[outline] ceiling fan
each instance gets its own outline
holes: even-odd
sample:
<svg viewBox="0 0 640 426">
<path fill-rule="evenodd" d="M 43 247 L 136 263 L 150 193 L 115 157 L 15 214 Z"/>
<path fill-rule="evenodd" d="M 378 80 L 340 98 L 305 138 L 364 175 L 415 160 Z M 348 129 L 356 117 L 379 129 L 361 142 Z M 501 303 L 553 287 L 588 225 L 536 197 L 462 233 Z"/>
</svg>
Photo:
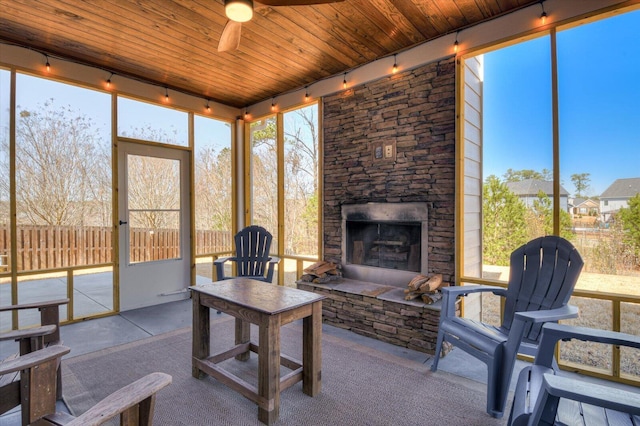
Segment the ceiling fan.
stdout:
<svg viewBox="0 0 640 426">
<path fill-rule="evenodd" d="M 225 8 L 225 14 L 229 19 L 224 28 L 218 44 L 218 52 L 222 52 L 236 49 L 239 47 L 242 23 L 251 20 L 253 13 L 253 0 L 224 0 Z M 268 6 L 299 6 L 339 2 L 345 0 L 260 0 L 260 4 Z"/>
</svg>

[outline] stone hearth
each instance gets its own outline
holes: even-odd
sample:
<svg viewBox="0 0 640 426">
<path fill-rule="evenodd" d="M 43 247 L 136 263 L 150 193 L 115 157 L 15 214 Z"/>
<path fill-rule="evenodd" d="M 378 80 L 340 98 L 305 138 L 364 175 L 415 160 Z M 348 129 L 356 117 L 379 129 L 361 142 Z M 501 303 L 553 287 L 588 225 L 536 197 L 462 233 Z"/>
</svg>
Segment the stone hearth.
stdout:
<svg viewBox="0 0 640 426">
<path fill-rule="evenodd" d="M 328 297 L 323 302 L 323 321 L 328 324 L 389 343 L 425 353 L 434 354 L 437 336 L 441 302 L 429 305 L 416 300 L 408 301 L 404 300 L 404 293 L 402 288 L 343 278 L 326 284 L 318 284 L 299 281 L 296 286 L 301 290 L 311 291 Z M 448 346 L 443 352 L 448 353 Z"/>
</svg>

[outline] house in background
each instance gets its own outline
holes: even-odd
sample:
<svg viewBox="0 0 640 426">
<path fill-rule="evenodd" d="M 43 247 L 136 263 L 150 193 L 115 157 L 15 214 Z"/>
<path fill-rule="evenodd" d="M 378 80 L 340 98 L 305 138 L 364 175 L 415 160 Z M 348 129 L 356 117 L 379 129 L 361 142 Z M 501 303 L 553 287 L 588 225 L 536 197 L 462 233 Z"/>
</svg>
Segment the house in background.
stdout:
<svg viewBox="0 0 640 426">
<path fill-rule="evenodd" d="M 599 208 L 599 201 L 588 198 L 575 198 L 573 199 L 569 199 L 569 210 L 573 223 L 574 228 L 578 229 L 583 228 L 591 228 L 596 227 L 600 219 Z"/>
<path fill-rule="evenodd" d="M 603 222 L 607 223 L 613 214 L 614 214 L 622 208 L 627 208 L 629 199 L 639 193 L 640 193 L 640 177 L 635 178 L 624 178 L 615 180 L 600 196 L 600 212 Z"/>
<path fill-rule="evenodd" d="M 600 206 L 598 201 L 588 198 L 576 198 L 569 200 L 569 206 L 570 208 L 569 212 L 573 217 L 584 216 L 599 216 L 599 208 Z"/>
<path fill-rule="evenodd" d="M 514 182 L 507 182 L 506 184 L 509 190 L 522 199 L 522 200 L 528 208 L 532 208 L 534 201 L 539 199 L 539 194 L 541 192 L 551 199 L 553 198 L 553 182 L 534 179 L 525 179 L 525 180 Z M 568 191 L 560 185 L 560 209 L 568 212 Z"/>
</svg>

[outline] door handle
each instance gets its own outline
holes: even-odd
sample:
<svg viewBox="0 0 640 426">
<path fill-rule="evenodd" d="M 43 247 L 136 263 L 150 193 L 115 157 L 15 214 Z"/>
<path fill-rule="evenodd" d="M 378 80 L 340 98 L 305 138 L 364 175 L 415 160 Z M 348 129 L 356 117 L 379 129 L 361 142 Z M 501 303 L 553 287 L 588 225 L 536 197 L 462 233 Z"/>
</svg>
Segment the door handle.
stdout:
<svg viewBox="0 0 640 426">
<path fill-rule="evenodd" d="M 119 225 L 124 225 L 128 223 L 128 222 L 120 220 L 119 223 Z"/>
</svg>

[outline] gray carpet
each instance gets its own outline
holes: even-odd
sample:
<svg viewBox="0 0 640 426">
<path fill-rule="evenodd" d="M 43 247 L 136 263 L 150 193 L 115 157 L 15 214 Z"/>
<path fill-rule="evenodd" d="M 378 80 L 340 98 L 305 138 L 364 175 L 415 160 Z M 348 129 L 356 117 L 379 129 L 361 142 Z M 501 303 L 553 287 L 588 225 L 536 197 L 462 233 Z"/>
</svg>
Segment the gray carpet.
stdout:
<svg viewBox="0 0 640 426">
<path fill-rule="evenodd" d="M 302 393 L 301 382 L 282 392 L 278 425 L 396 425 L 503 425 L 507 421 L 490 418 L 485 411 L 485 385 L 443 372 L 431 373 L 427 365 L 375 350 L 339 337 L 324 334 L 322 342 L 322 392 L 314 399 Z M 75 414 L 80 414 L 113 391 L 150 372 L 163 371 L 173 376 L 173 383 L 158 393 L 154 425 L 258 425 L 257 405 L 209 377 L 199 381 L 191 376 L 191 328 L 186 328 L 131 343 L 63 360 L 63 378 L 65 399 Z M 301 360 L 301 323 L 293 323 L 282 328 L 282 352 Z M 211 336 L 223 336 L 212 348 L 212 353 L 231 347 L 233 337 L 233 318 L 212 321 Z M 255 373 L 257 355 L 253 354 L 247 363 L 229 360 L 225 367 L 252 383 L 257 384 Z M 252 337 L 257 340 L 257 329 L 252 328 Z M 282 366 L 281 374 L 288 371 Z"/>
</svg>

